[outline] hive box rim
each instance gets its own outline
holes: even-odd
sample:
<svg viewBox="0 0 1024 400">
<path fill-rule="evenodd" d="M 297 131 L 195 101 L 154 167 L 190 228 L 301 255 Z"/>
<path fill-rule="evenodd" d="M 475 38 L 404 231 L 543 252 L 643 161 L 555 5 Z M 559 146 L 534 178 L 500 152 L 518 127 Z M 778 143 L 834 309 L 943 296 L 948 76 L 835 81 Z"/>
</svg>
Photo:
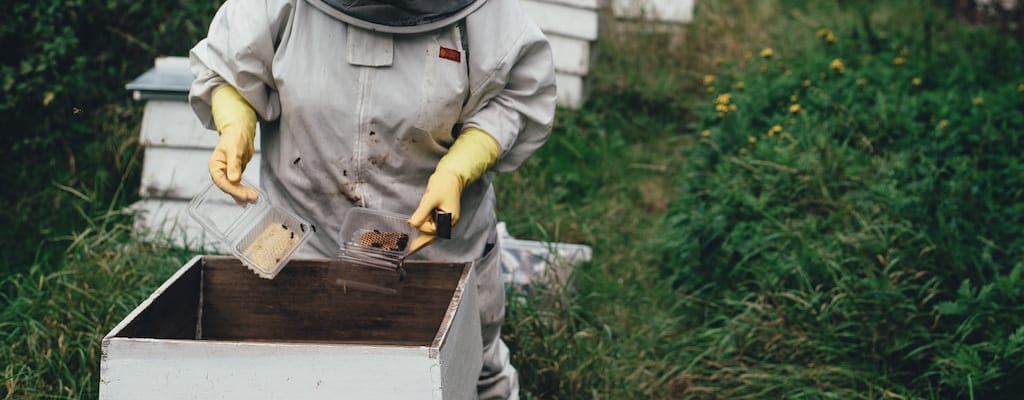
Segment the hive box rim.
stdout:
<svg viewBox="0 0 1024 400">
<path fill-rule="evenodd" d="M 300 341 L 266 342 L 241 340 L 203 339 L 202 342 L 215 343 L 278 346 L 290 345 L 336 347 L 355 346 L 370 348 L 376 347 L 385 348 L 427 348 L 431 358 L 437 358 L 440 349 L 448 338 L 448 334 L 468 281 L 467 277 L 472 271 L 472 262 L 450 264 L 463 264 L 463 271 L 434 338 L 429 346 L 410 345 L 338 343 L 334 342 Z M 157 341 L 170 343 L 177 342 L 196 342 L 196 339 L 174 339 L 121 337 L 117 336 L 171 286 L 180 280 L 183 275 L 194 268 L 202 268 L 202 263 L 206 260 L 227 260 L 235 258 L 230 256 L 210 255 L 195 255 L 167 279 L 102 338 L 103 345 L 112 340 L 121 340 L 141 342 L 148 341 Z M 408 265 L 427 264 L 423 262 L 409 261 Z M 304 261 L 299 258 L 295 261 Z"/>
<path fill-rule="evenodd" d="M 438 297 L 432 316 L 444 316 L 422 327 L 427 335 L 410 341 L 374 344 L 355 342 L 281 341 L 205 339 L 200 333 L 190 340 L 189 327 L 173 328 L 168 337 L 135 335 L 149 335 L 131 324 L 142 315 L 161 309 L 161 303 L 180 300 L 181 295 L 195 289 L 196 280 L 202 280 L 204 261 L 229 259 L 234 264 L 234 257 L 200 255 L 192 258 L 174 273 L 103 337 L 99 395 L 100 400 L 124 400 L 145 397 L 156 399 L 207 398 L 266 400 L 284 398 L 333 399 L 338 397 L 360 399 L 444 400 L 469 398 L 475 394 L 477 378 L 482 366 L 482 348 L 475 273 L 472 262 L 410 263 L 445 267 L 444 281 L 454 283 L 443 290 L 452 290 L 451 298 Z M 231 267 L 227 264 L 213 264 L 216 271 Z M 273 357 L 273 362 L 250 362 L 265 357 Z M 190 301 L 182 304 L 186 310 L 197 305 Z M 177 321 L 175 314 L 168 314 L 168 321 Z M 293 260 L 314 263 L 328 260 Z M 430 333 L 428 326 L 438 330 Z"/>
</svg>

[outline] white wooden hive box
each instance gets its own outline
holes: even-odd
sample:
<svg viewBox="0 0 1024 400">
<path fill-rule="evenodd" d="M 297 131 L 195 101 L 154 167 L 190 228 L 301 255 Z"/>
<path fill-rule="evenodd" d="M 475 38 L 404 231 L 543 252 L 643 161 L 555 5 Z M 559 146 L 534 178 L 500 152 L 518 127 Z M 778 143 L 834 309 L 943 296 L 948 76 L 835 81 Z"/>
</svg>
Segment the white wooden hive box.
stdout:
<svg viewBox="0 0 1024 400">
<path fill-rule="evenodd" d="M 260 279 L 231 257 L 198 256 L 189 261 L 104 337 L 102 345 L 100 400 L 159 399 L 474 399 L 482 349 L 475 276 L 471 264 L 433 263 L 407 263 L 405 276 L 398 282 L 396 273 L 375 269 L 354 269 L 324 260 L 294 260 L 273 280 Z M 387 283 L 367 291 L 347 281 Z"/>
</svg>

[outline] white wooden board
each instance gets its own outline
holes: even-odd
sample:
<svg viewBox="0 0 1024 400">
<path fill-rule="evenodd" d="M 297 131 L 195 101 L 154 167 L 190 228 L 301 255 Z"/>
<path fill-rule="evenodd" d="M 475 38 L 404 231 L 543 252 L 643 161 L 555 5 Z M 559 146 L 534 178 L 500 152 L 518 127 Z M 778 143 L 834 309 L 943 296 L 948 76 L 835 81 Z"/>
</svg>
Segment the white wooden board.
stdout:
<svg viewBox="0 0 1024 400">
<path fill-rule="evenodd" d="M 561 106 L 577 109 L 581 107 L 586 96 L 587 86 L 583 77 L 576 75 L 560 73 L 556 73 L 557 96 L 557 103 Z"/>
<path fill-rule="evenodd" d="M 474 398 L 482 354 L 475 272 L 468 268 L 453 296 L 440 331 L 444 334 L 429 346 L 374 345 L 368 344 L 166 339 L 118 336 L 128 325 L 146 311 L 166 291 L 199 263 L 201 257 L 196 257 L 180 269 L 105 336 L 102 343 L 99 396 L 100 400 L 133 400 L 142 398 L 156 400 L 203 399 L 249 400 L 308 399 L 462 400 Z"/>
<path fill-rule="evenodd" d="M 687 23 L 692 21 L 693 15 L 694 0 L 611 0 L 612 11 L 615 16 L 619 18 L 642 18 L 647 20 L 674 23 Z"/>
<path fill-rule="evenodd" d="M 588 75 L 592 61 L 591 42 L 570 37 L 562 36 L 555 34 L 549 34 L 547 37 L 551 46 L 556 71 L 583 76 Z"/>
<path fill-rule="evenodd" d="M 217 131 L 207 129 L 202 125 L 187 102 L 167 100 L 148 100 L 145 106 L 141 125 L 140 142 L 144 146 L 191 147 L 212 149 L 217 144 L 218 136 Z M 253 144 L 257 153 L 260 148 L 260 138 L 259 127 Z"/>
<path fill-rule="evenodd" d="M 202 226 L 194 219 L 188 216 L 187 211 L 189 200 L 159 199 L 145 199 L 132 204 L 128 210 L 135 213 L 134 228 L 135 233 L 145 239 L 161 243 L 169 243 L 176 247 L 199 250 L 207 254 L 231 254 L 226 246 L 206 232 Z M 226 220 L 218 221 L 218 226 L 227 226 L 230 222 L 226 218 L 234 213 L 228 210 L 222 213 L 211 212 L 207 215 L 224 215 Z"/>
<path fill-rule="evenodd" d="M 218 138 L 217 132 L 203 127 L 186 101 L 151 100 L 146 102 L 141 125 L 141 134 L 140 141 L 143 146 L 167 146 L 212 148 L 216 145 Z"/>
<path fill-rule="evenodd" d="M 106 342 L 103 350 L 105 359 L 101 373 L 100 400 L 124 400 L 144 398 L 153 400 L 208 399 L 268 400 L 291 399 L 441 399 L 440 369 L 437 360 L 429 357 L 428 348 L 402 347 L 389 348 L 351 345 L 309 345 L 116 338 Z"/>
<path fill-rule="evenodd" d="M 457 290 L 451 307 L 455 307 L 454 314 L 454 318 L 451 323 L 451 327 L 441 340 L 437 357 L 442 370 L 441 378 L 443 399 L 454 399 L 475 398 L 477 378 L 482 367 L 482 356 L 481 325 L 479 315 L 479 305 L 476 273 L 472 271 L 467 276 L 463 287 Z"/>
<path fill-rule="evenodd" d="M 196 148 L 158 147 L 147 147 L 144 155 L 143 170 L 140 188 L 140 195 L 145 198 L 191 199 L 210 183 L 210 177 L 208 167 L 208 163 L 212 150 Z M 243 178 L 251 182 L 259 182 L 259 172 L 260 154 L 255 154 L 243 174 Z"/>
<path fill-rule="evenodd" d="M 597 10 L 574 7 L 569 5 L 533 0 L 521 0 L 521 5 L 524 10 L 545 34 L 556 34 L 590 41 L 597 40 L 599 32 L 599 14 Z"/>
<path fill-rule="evenodd" d="M 189 58 L 180 56 L 169 56 L 167 57 L 157 57 L 154 61 L 154 68 L 163 71 L 190 71 L 189 62 Z"/>
<path fill-rule="evenodd" d="M 566 5 L 578 8 L 588 9 L 595 10 L 602 8 L 607 0 L 539 0 L 548 3 L 559 4 Z"/>
</svg>

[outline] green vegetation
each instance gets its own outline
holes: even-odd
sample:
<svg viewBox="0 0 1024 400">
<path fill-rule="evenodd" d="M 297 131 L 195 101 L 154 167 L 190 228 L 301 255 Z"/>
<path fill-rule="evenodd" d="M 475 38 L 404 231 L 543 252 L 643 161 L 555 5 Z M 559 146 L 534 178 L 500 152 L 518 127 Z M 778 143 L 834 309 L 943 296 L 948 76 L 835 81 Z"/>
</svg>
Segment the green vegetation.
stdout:
<svg viewBox="0 0 1024 400">
<path fill-rule="evenodd" d="M 0 222 L 6 229 L 0 232 L 0 276 L 24 272 L 33 264 L 49 269 L 59 266 L 71 232 L 85 230 L 93 218 L 129 203 L 140 179 L 141 154 L 136 143 L 142 105 L 131 101 L 123 85 L 152 66 L 153 58 L 167 54 L 182 55 L 203 36 L 217 6 L 215 2 L 161 2 L 150 4 L 121 0 L 97 1 L 46 0 L 35 2 L 4 2 L 0 8 L 5 20 L 0 26 L 0 46 L 5 54 L 0 59 L 0 124 L 5 130 L 0 155 L 4 168 L 0 175 Z"/>
<path fill-rule="evenodd" d="M 653 52 L 616 59 L 608 64 L 627 72 L 631 65 L 642 73 L 603 76 L 591 107 L 581 115 L 564 114 L 556 139 L 525 173 L 534 178 L 504 194 L 543 193 L 555 207 L 551 214 L 536 215 L 551 206 L 529 199 L 524 207 L 504 208 L 509 220 L 528 215 L 533 224 L 515 227 L 539 236 L 561 225 L 561 240 L 583 239 L 595 247 L 595 261 L 579 269 L 574 289 L 535 296 L 512 306 L 509 334 L 516 346 L 514 354 L 536 398 L 1013 398 L 1022 388 L 1024 337 L 1021 236 L 1024 176 L 1018 153 L 1024 133 L 1024 56 L 1020 44 L 990 31 L 963 26 L 918 3 L 847 9 L 825 2 L 814 7 L 795 7 L 782 16 L 769 5 L 749 16 L 766 32 L 732 32 L 761 38 L 738 50 L 734 43 L 686 43 L 732 53 L 728 56 L 678 54 L 673 61 L 692 66 L 689 87 L 684 74 L 647 76 Z M 656 226 L 660 212 L 644 203 L 658 180 L 669 184 L 655 186 L 674 199 L 661 226 Z M 735 24 L 715 24 L 725 13 L 693 28 L 728 37 Z M 696 144 L 682 151 L 678 128 L 687 114 Z M 557 191 L 588 173 L 600 175 L 564 196 Z M 612 58 L 633 44 L 604 42 L 603 54 Z M 612 169 L 594 171 L 602 160 Z M 686 160 L 671 160 L 673 149 Z M 678 119 L 656 120 L 674 112 Z M 695 93 L 682 99 L 669 93 Z"/>
<path fill-rule="evenodd" d="M 710 97 L 701 108 L 701 139 L 676 183 L 682 192 L 670 212 L 663 272 L 683 293 L 699 293 L 709 304 L 699 308 L 708 316 L 694 331 L 720 332 L 704 344 L 715 351 L 690 367 L 687 385 L 723 382 L 729 398 L 806 394 L 869 397 L 891 392 L 910 397 L 1009 398 L 1023 388 L 1019 378 L 1024 370 L 1024 320 L 1022 316 L 1024 257 L 1024 169 L 1018 152 L 1024 138 L 1024 51 L 1020 44 L 987 32 L 932 20 L 896 32 L 867 22 L 852 29 L 816 31 L 821 43 L 797 54 L 768 56 L 769 50 L 727 68 L 722 77 L 705 78 Z"/>
<path fill-rule="evenodd" d="M 772 0 L 756 1 L 699 1 L 696 21 L 687 27 L 660 29 L 610 22 L 600 43 L 590 103 L 581 111 L 561 110 L 550 142 L 518 172 L 498 177 L 500 215 L 516 237 L 588 244 L 594 249 L 593 261 L 578 267 L 569 286 L 512 293 L 505 333 L 528 398 L 689 399 L 837 398 L 889 399 L 1014 398 L 1024 375 L 1024 240 L 1018 235 L 1024 223 L 1024 169 L 1017 155 L 1024 129 L 1024 54 L 1018 42 L 994 32 L 953 22 L 925 1 L 860 2 Z M 190 251 L 137 242 L 130 234 L 131 218 L 117 211 L 135 199 L 141 157 L 135 139 L 141 109 L 122 91 L 123 84 L 146 69 L 157 54 L 182 54 L 201 36 L 215 3 L 151 5 L 48 2 L 5 6 L 13 21 L 0 28 L 0 42 L 18 56 L 2 60 L 1 125 L 16 127 L 0 151 L 4 167 L 1 222 L 9 227 L 0 242 L 7 257 L 0 266 L 0 399 L 96 398 L 101 337 L 189 257 Z"/>
</svg>

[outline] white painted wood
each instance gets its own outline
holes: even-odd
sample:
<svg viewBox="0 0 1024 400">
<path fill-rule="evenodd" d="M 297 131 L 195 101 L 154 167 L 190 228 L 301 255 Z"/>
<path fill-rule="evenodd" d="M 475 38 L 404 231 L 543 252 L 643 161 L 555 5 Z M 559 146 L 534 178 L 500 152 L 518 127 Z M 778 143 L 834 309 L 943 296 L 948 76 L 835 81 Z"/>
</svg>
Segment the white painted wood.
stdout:
<svg viewBox="0 0 1024 400">
<path fill-rule="evenodd" d="M 270 400 L 289 399 L 439 399 L 439 386 L 432 377 L 433 370 L 440 370 L 437 359 L 430 358 L 426 347 L 266 343 L 244 342 L 169 340 L 138 338 L 107 338 L 103 344 L 104 359 L 101 367 L 100 400 L 149 399 L 153 400 L 206 399 Z"/>
<path fill-rule="evenodd" d="M 224 255 L 231 254 L 228 248 L 208 232 L 194 219 L 187 214 L 187 208 L 190 200 L 184 199 L 144 199 L 131 205 L 128 210 L 135 214 L 133 230 L 139 237 L 149 241 L 160 243 L 167 243 L 176 247 L 200 251 L 206 254 L 219 254 Z M 207 214 L 213 216 L 222 215 L 224 219 L 217 222 L 218 226 L 228 226 L 230 216 L 236 215 L 238 211 L 228 209 L 229 205 L 224 205 L 225 211 L 220 213 L 214 211 Z"/>
<path fill-rule="evenodd" d="M 477 377 L 482 366 L 482 351 L 481 332 L 476 285 L 476 276 L 473 268 L 468 268 L 453 297 L 446 319 L 453 318 L 450 328 L 442 330 L 443 336 L 434 342 L 434 346 L 440 349 L 438 357 L 442 370 L 441 379 L 443 399 L 470 399 L 475 397 Z"/>
<path fill-rule="evenodd" d="M 140 143 L 145 146 L 192 147 L 213 149 L 217 143 L 218 137 L 217 131 L 207 129 L 202 125 L 187 102 L 166 100 L 148 100 L 145 105 L 141 128 Z M 254 144 L 257 154 L 260 150 L 260 137 L 258 126 Z"/>
<path fill-rule="evenodd" d="M 557 97 L 557 101 L 558 105 L 570 108 L 577 109 L 581 107 L 586 96 L 587 86 L 582 76 L 560 73 L 556 73 Z"/>
<path fill-rule="evenodd" d="M 167 56 L 163 57 L 157 57 L 154 61 L 154 68 L 161 71 L 186 72 L 190 72 L 189 61 L 189 57 L 177 56 Z"/>
<path fill-rule="evenodd" d="M 591 42 L 579 39 L 553 34 L 549 34 L 547 37 L 551 46 L 556 71 L 583 76 L 588 75 L 592 61 Z"/>
<path fill-rule="evenodd" d="M 99 398 L 105 400 L 236 399 L 240 400 L 285 399 L 402 399 L 460 400 L 475 398 L 476 382 L 482 357 L 475 271 L 468 267 L 455 291 L 434 343 L 429 346 L 404 346 L 334 343 L 284 343 L 265 341 L 238 341 L 132 338 L 118 336 L 130 323 L 141 315 L 172 285 L 188 272 L 201 266 L 203 256 L 196 256 L 182 267 L 112 329 L 102 340 Z"/>
<path fill-rule="evenodd" d="M 545 34 L 552 33 L 575 38 L 592 41 L 598 39 L 599 27 L 599 13 L 595 10 L 579 8 L 563 4 L 545 2 L 536 0 L 521 0 L 521 5 L 524 10 Z"/>
<path fill-rule="evenodd" d="M 641 18 L 646 20 L 675 23 L 687 23 L 692 21 L 693 15 L 694 0 L 612 0 L 611 5 L 613 14 L 618 18 Z"/>
<path fill-rule="evenodd" d="M 595 10 L 602 8 L 607 0 L 540 0 L 548 3 L 561 4 L 579 8 Z"/>
<path fill-rule="evenodd" d="M 206 129 L 200 122 L 187 102 L 163 100 L 151 100 L 146 102 L 141 127 L 141 144 L 145 146 L 166 146 L 212 148 L 216 145 L 218 137 L 216 131 Z"/>
<path fill-rule="evenodd" d="M 145 198 L 191 199 L 210 183 L 210 177 L 208 167 L 208 163 L 212 150 L 208 149 L 192 148 L 149 147 L 145 150 L 140 190 L 140 195 Z M 259 182 L 259 172 L 260 154 L 255 154 L 243 174 L 243 178 L 251 182 Z"/>
</svg>

